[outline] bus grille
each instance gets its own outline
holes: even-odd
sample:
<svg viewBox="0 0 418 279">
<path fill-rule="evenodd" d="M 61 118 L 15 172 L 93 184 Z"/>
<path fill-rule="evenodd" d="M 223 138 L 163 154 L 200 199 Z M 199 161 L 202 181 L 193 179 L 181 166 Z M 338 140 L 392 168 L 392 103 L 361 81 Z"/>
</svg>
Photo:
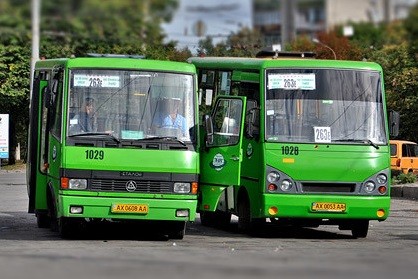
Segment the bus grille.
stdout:
<svg viewBox="0 0 418 279">
<path fill-rule="evenodd" d="M 172 183 L 170 182 L 151 181 L 133 180 L 113 180 L 97 179 L 93 179 L 91 183 L 91 190 L 97 191 L 118 192 L 128 192 L 127 186 L 128 181 L 134 181 L 136 184 L 136 189 L 129 192 L 154 193 L 172 193 Z"/>
<path fill-rule="evenodd" d="M 355 192 L 356 186 L 356 184 L 350 183 L 317 183 L 306 182 L 302 183 L 302 192 L 307 193 L 350 193 Z"/>
</svg>

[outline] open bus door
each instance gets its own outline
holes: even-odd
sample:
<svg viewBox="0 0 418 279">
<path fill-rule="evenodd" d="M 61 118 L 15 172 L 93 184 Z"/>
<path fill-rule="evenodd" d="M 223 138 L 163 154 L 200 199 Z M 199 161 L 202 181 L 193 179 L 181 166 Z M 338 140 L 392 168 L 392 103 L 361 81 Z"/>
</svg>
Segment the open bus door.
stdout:
<svg viewBox="0 0 418 279">
<path fill-rule="evenodd" d="M 230 206 L 233 206 L 233 202 L 227 202 L 233 199 L 233 187 L 228 186 L 240 185 L 241 167 L 243 156 L 242 143 L 242 139 L 244 131 L 244 113 L 246 105 L 246 97 L 227 96 L 217 97 L 215 105 L 210 116 L 206 116 L 205 123 L 206 133 L 204 150 L 200 154 L 201 161 L 200 182 L 200 191 L 201 197 L 200 210 L 208 212 L 212 212 L 216 211 L 227 212 Z"/>
<path fill-rule="evenodd" d="M 44 143 L 39 135 L 43 135 L 45 128 L 43 124 L 46 121 L 43 121 L 43 113 L 37 113 L 44 111 L 45 107 L 44 103 L 47 95 L 48 81 L 44 79 L 45 78 L 40 76 L 35 78 L 33 86 L 33 93 L 31 97 L 30 122 L 28 135 L 29 149 L 28 147 L 27 182 L 29 201 L 28 213 L 34 213 L 37 199 L 36 194 L 41 192 L 39 187 L 43 188 L 46 183 L 46 175 L 39 175 L 44 164 L 38 160 L 43 157 L 38 155 L 43 152 Z"/>
</svg>

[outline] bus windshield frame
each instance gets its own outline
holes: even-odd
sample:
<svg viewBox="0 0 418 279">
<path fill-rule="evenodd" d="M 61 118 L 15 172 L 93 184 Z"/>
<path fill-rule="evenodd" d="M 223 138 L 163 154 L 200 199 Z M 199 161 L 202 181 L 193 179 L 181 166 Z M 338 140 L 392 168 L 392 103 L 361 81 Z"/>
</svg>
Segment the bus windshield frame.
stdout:
<svg viewBox="0 0 418 279">
<path fill-rule="evenodd" d="M 338 69 L 328 68 L 308 69 L 304 68 L 290 69 L 277 68 L 266 70 L 265 97 L 266 102 L 265 119 L 265 141 L 270 142 L 316 143 L 360 144 L 369 143 L 373 145 L 387 145 L 388 141 L 385 125 L 382 84 L 381 76 L 378 71 L 350 69 Z"/>
<path fill-rule="evenodd" d="M 194 128 L 195 124 L 194 86 L 193 75 L 188 73 L 178 73 L 147 70 L 77 68 L 75 68 L 69 71 L 69 84 L 67 136 L 88 138 L 97 135 L 109 134 L 117 140 L 138 140 L 170 137 L 186 142 L 195 142 Z M 91 114 L 87 116 L 85 105 L 93 107 Z M 89 129 L 85 123 L 87 118 L 91 121 Z"/>
</svg>

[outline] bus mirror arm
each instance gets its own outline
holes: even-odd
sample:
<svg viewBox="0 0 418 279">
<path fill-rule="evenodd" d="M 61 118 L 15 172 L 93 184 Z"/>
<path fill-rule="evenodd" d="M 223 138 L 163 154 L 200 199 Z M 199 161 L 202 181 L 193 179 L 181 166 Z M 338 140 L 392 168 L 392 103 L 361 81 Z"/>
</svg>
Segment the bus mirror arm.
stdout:
<svg viewBox="0 0 418 279">
<path fill-rule="evenodd" d="M 258 112 L 259 112 L 257 108 L 252 108 L 252 109 L 248 111 L 247 115 L 246 130 L 246 135 L 250 138 L 256 138 L 259 136 L 258 121 Z"/>
<path fill-rule="evenodd" d="M 400 117 L 400 116 L 399 112 L 392 110 L 389 113 L 389 126 L 390 136 L 391 136 L 395 137 L 399 135 Z"/>
<path fill-rule="evenodd" d="M 213 144 L 213 124 L 212 119 L 210 115 L 206 115 L 204 116 L 205 132 L 206 130 L 205 141 L 206 147 L 208 147 Z"/>
</svg>

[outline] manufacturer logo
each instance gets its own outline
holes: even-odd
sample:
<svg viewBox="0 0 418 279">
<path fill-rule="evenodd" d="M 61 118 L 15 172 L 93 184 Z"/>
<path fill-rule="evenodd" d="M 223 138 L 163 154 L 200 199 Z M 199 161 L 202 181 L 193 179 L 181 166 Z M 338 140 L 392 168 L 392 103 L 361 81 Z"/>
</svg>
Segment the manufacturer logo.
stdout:
<svg viewBox="0 0 418 279">
<path fill-rule="evenodd" d="M 137 186 L 136 182 L 132 180 L 129 180 L 126 184 L 126 190 L 129 192 L 134 192 L 136 190 Z"/>
<path fill-rule="evenodd" d="M 136 172 L 122 171 L 121 173 L 120 171 L 120 176 L 127 177 L 125 176 L 134 177 L 142 177 L 143 175 L 143 173 L 141 172 Z"/>
<path fill-rule="evenodd" d="M 222 170 L 222 168 L 226 165 L 226 161 L 224 159 L 223 155 L 219 153 L 215 155 L 211 163 L 210 162 L 210 167 L 211 167 L 218 171 Z"/>
</svg>

